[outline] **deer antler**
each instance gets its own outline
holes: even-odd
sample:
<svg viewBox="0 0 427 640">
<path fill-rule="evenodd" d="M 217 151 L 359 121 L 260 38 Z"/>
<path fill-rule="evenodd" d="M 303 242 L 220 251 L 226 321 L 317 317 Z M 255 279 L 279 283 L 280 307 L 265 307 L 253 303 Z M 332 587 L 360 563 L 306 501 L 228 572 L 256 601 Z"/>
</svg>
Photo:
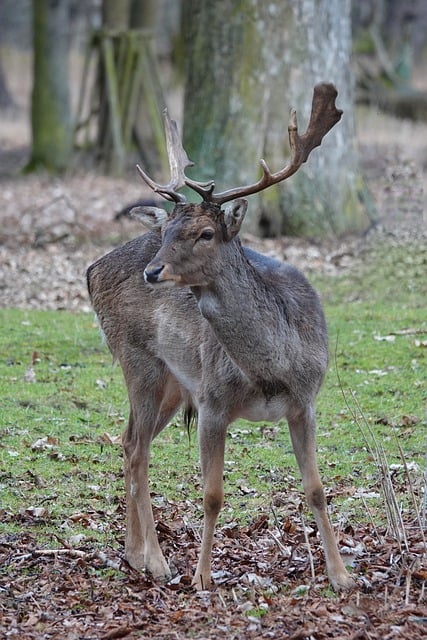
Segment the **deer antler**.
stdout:
<svg viewBox="0 0 427 640">
<path fill-rule="evenodd" d="M 336 108 L 335 102 L 337 95 L 337 91 L 333 83 L 319 83 L 314 88 L 310 120 L 306 132 L 300 136 L 298 132 L 296 110 L 292 109 L 288 129 L 291 154 L 289 163 L 280 171 L 272 174 L 264 159 L 260 161 L 263 173 L 262 177 L 255 183 L 226 190 L 214 195 L 215 181 L 203 182 L 198 182 L 185 177 L 185 169 L 194 164 L 188 157 L 182 145 L 176 122 L 170 119 L 166 109 L 164 113 L 167 150 L 171 176 L 170 182 L 166 185 L 155 183 L 137 164 L 137 169 L 144 181 L 155 191 L 167 199 L 182 203 L 186 201 L 186 197 L 176 191 L 184 186 L 188 186 L 199 194 L 205 201 L 220 205 L 237 198 L 244 197 L 259 192 L 292 176 L 308 158 L 312 150 L 321 144 L 323 138 L 340 119 L 342 115 L 342 111 Z"/>
<path fill-rule="evenodd" d="M 195 165 L 188 157 L 188 156 L 182 145 L 176 122 L 170 119 L 167 109 L 163 111 L 165 125 L 166 143 L 171 179 L 167 185 L 162 185 L 153 181 L 144 171 L 138 163 L 136 166 L 137 170 L 142 178 L 147 184 L 152 189 L 167 199 L 180 203 L 186 202 L 186 197 L 182 194 L 178 193 L 178 189 L 183 188 L 186 184 L 195 190 L 205 199 L 211 194 L 214 188 L 213 180 L 206 183 L 202 183 L 190 180 L 185 175 L 185 168 Z"/>
<path fill-rule="evenodd" d="M 259 181 L 250 185 L 233 188 L 212 196 L 211 201 L 220 205 L 234 199 L 247 196 L 261 191 L 288 178 L 295 173 L 306 160 L 313 149 L 321 144 L 323 138 L 340 119 L 343 113 L 335 107 L 335 100 L 338 92 L 332 83 L 319 83 L 314 88 L 310 121 L 306 132 L 301 137 L 298 133 L 296 111 L 292 109 L 288 128 L 291 157 L 289 163 L 282 170 L 272 174 L 263 158 L 260 162 L 263 174 Z"/>
</svg>

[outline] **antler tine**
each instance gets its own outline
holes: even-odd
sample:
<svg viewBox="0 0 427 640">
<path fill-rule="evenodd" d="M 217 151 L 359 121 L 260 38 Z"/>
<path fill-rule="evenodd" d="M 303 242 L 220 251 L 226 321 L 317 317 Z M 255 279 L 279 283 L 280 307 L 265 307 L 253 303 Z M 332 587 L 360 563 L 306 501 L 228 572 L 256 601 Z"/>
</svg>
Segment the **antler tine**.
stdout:
<svg viewBox="0 0 427 640">
<path fill-rule="evenodd" d="M 153 181 L 138 164 L 136 166 L 137 170 L 142 178 L 147 184 L 152 189 L 167 199 L 180 203 L 186 202 L 185 196 L 176 191 L 186 185 L 196 191 L 205 200 L 210 200 L 213 190 L 215 186 L 214 181 L 202 182 L 198 182 L 188 178 L 185 175 L 185 169 L 195 165 L 189 158 L 183 147 L 176 122 L 170 119 L 167 109 L 163 111 L 165 125 L 166 145 L 171 177 L 170 182 L 166 185 L 161 185 Z"/>
<path fill-rule="evenodd" d="M 189 158 L 182 145 L 176 122 L 170 118 L 166 108 L 163 113 L 164 117 L 166 140 L 166 145 L 171 178 L 168 184 L 162 185 L 153 181 L 139 165 L 136 166 L 137 170 L 142 178 L 150 188 L 164 197 L 177 203 L 182 203 L 186 201 L 185 195 L 176 192 L 186 184 L 185 168 L 195 165 Z"/>
<path fill-rule="evenodd" d="M 250 185 L 233 188 L 211 196 L 211 202 L 221 205 L 233 199 L 250 195 L 259 192 L 292 176 L 308 158 L 311 151 L 321 144 L 323 138 L 340 119 L 343 112 L 335 107 L 335 100 L 338 92 L 332 83 L 319 83 L 314 88 L 310 120 L 306 131 L 301 137 L 298 133 L 296 113 L 295 109 L 291 111 L 288 129 L 291 154 L 290 162 L 280 171 L 272 174 L 263 158 L 260 162 L 263 172 L 262 177 L 256 182 Z"/>
<path fill-rule="evenodd" d="M 215 182 L 212 180 L 205 182 L 200 182 L 196 181 L 186 178 L 185 183 L 187 186 L 195 191 L 206 201 L 211 201 L 213 191 L 215 187 Z"/>
</svg>

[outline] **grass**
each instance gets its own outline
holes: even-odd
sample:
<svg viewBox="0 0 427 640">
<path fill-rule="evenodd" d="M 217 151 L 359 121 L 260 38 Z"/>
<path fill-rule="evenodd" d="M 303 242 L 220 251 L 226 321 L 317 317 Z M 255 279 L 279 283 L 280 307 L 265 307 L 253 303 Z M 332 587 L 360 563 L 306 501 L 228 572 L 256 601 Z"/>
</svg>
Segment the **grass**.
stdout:
<svg viewBox="0 0 427 640">
<path fill-rule="evenodd" d="M 103 544 L 113 536 L 108 523 L 123 503 L 124 495 L 121 450 L 117 440 L 127 420 L 127 397 L 119 366 L 114 366 L 90 314 L 2 309 L 0 344 L 0 491 L 2 496 L 0 511 L 7 515 L 0 527 L 1 532 L 12 535 L 22 529 L 22 515 L 29 516 L 41 545 L 59 534 L 65 537 L 82 533 Z M 399 246 L 378 252 L 374 263 L 363 271 L 336 278 L 313 278 L 323 299 L 329 327 L 332 365 L 318 400 L 318 444 L 320 469 L 332 501 L 345 519 L 367 519 L 366 499 L 378 525 L 385 519 L 382 501 L 368 496 L 379 489 L 378 469 L 352 413 L 362 413 L 384 447 L 404 509 L 411 508 L 399 448 L 399 443 L 413 472 L 415 485 L 420 487 L 426 452 L 426 343 L 427 335 L 425 266 L 427 253 Z M 270 425 L 239 422 L 230 429 L 225 464 L 226 496 L 222 522 L 249 523 L 272 504 L 275 515 L 284 518 L 288 509 L 297 508 L 302 497 L 300 481 L 285 423 Z M 151 483 L 154 504 L 162 504 L 163 499 L 200 501 L 201 490 L 196 435 L 189 437 L 179 418 L 158 437 L 153 448 Z M 358 492 L 365 492 L 366 500 L 357 499 Z M 360 408 L 354 406 L 351 390 Z M 346 391 L 350 410 L 342 394 Z"/>
</svg>

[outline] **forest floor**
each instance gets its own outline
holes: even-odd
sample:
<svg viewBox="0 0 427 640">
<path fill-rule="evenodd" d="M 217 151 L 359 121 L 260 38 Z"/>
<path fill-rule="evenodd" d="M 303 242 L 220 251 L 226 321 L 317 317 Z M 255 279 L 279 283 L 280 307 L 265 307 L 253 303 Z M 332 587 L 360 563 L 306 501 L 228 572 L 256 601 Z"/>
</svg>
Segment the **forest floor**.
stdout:
<svg viewBox="0 0 427 640">
<path fill-rule="evenodd" d="M 0 586 L 0 636 L 5 638 L 74 640 L 81 638 L 157 637 L 166 639 L 226 637 L 237 640 L 252 638 L 322 638 L 381 639 L 403 638 L 415 640 L 427 637 L 427 611 L 424 587 L 427 571 L 418 561 L 420 554 L 420 538 L 413 521 L 407 523 L 408 547 L 405 559 L 399 544 L 366 524 L 342 533 L 341 545 L 351 541 L 350 555 L 356 555 L 359 545 L 365 549 L 360 574 L 364 576 L 350 593 L 333 596 L 321 574 L 311 579 L 310 562 L 303 562 L 294 551 L 301 543 L 301 525 L 287 522 L 287 547 L 293 549 L 284 564 L 280 538 L 273 544 L 262 515 L 250 527 L 221 530 L 215 550 L 219 565 L 214 590 L 195 594 L 185 576 L 167 585 L 159 585 L 130 569 L 120 557 L 108 552 L 104 555 L 89 549 L 78 552 L 59 539 L 57 553 L 39 547 L 32 528 L 26 528 L 28 513 L 22 517 L 22 531 L 14 537 L 0 536 L 0 556 L 9 567 L 8 580 Z M 84 276 L 87 265 L 109 249 L 141 232 L 137 223 L 124 217 L 117 221 L 113 218 L 128 203 L 149 195 L 132 171 L 125 180 L 108 177 L 80 169 L 60 179 L 43 174 L 24 176 L 20 172 L 28 153 L 28 138 L 23 121 L 11 115 L 3 119 L 0 128 L 0 307 L 90 311 Z M 367 233 L 338 240 L 258 239 L 242 234 L 246 243 L 293 263 L 308 274 L 335 276 L 358 269 L 374 253 L 379 243 L 392 242 L 414 247 L 427 241 L 425 194 L 427 154 L 427 126 L 399 122 L 373 113 L 364 118 L 359 139 L 361 164 L 378 211 L 378 222 Z M 189 506 L 169 502 L 157 525 L 162 543 L 168 550 L 187 547 L 191 556 L 198 541 L 179 517 Z M 316 568 L 321 557 L 320 544 L 315 537 L 310 544 Z M 123 509 L 110 516 L 122 528 Z M 287 589 L 277 590 L 277 584 L 288 584 Z"/>
</svg>

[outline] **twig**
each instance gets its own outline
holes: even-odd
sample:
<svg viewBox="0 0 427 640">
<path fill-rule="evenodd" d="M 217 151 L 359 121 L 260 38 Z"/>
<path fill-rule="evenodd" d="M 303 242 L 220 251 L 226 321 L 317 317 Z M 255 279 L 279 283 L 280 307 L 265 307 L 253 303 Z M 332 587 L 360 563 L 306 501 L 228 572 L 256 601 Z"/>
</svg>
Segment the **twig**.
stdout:
<svg viewBox="0 0 427 640">
<path fill-rule="evenodd" d="M 427 449 L 426 447 L 425 464 L 424 476 L 423 497 L 422 518 L 422 528 L 424 529 L 426 525 L 427 511 Z"/>
<path fill-rule="evenodd" d="M 383 538 L 379 533 L 376 526 L 374 521 L 370 510 L 362 493 L 361 492 L 360 497 L 366 512 L 369 518 L 375 534 L 379 542 L 382 544 L 384 543 L 384 539 Z"/>
<path fill-rule="evenodd" d="M 419 603 L 423 602 L 424 598 L 425 590 L 425 586 L 426 582 L 424 581 L 423 581 L 421 586 L 420 595 L 419 593 L 418 603 Z"/>
<path fill-rule="evenodd" d="M 406 574 L 405 587 L 405 605 L 407 606 L 409 605 L 410 597 L 410 591 L 412 576 L 412 572 L 408 569 Z"/>
<path fill-rule="evenodd" d="M 273 509 L 273 505 L 270 501 L 270 509 L 272 513 L 274 520 L 275 524 L 277 528 L 280 533 L 280 536 L 284 542 L 284 537 L 282 528 L 280 526 L 279 520 L 277 516 L 277 514 L 274 508 Z"/>
<path fill-rule="evenodd" d="M 32 551 L 31 555 L 38 557 L 41 556 L 53 557 L 59 555 L 68 556 L 72 558 L 77 558 L 90 559 L 90 560 L 94 558 L 96 554 L 94 553 L 89 554 L 81 550 L 70 548 L 60 548 L 58 549 L 36 549 Z"/>
<path fill-rule="evenodd" d="M 288 558 L 290 554 L 289 550 L 287 549 L 273 532 L 269 530 L 267 530 L 268 536 L 269 534 L 277 545 L 279 549 L 283 554 L 286 558 Z"/>
<path fill-rule="evenodd" d="M 201 538 L 199 530 L 195 525 L 190 522 L 189 521 L 186 517 L 183 517 L 183 521 L 186 528 L 190 529 L 199 543 L 201 542 Z"/>
<path fill-rule="evenodd" d="M 70 548 L 59 548 L 57 549 L 35 549 L 30 553 L 20 557 L 21 560 L 36 556 L 37 557 L 48 557 L 65 556 L 71 558 L 83 559 L 87 562 L 90 562 L 94 560 L 100 560 L 103 564 L 103 565 L 126 574 L 123 563 L 109 559 L 105 553 L 101 551 L 97 551 L 89 553 L 78 549 Z"/>
<path fill-rule="evenodd" d="M 315 573 L 313 557 L 309 540 L 306 526 L 304 517 L 301 511 L 300 515 L 302 523 L 305 541 L 307 546 L 310 566 L 311 576 L 311 577 L 314 582 L 315 578 Z"/>
</svg>

